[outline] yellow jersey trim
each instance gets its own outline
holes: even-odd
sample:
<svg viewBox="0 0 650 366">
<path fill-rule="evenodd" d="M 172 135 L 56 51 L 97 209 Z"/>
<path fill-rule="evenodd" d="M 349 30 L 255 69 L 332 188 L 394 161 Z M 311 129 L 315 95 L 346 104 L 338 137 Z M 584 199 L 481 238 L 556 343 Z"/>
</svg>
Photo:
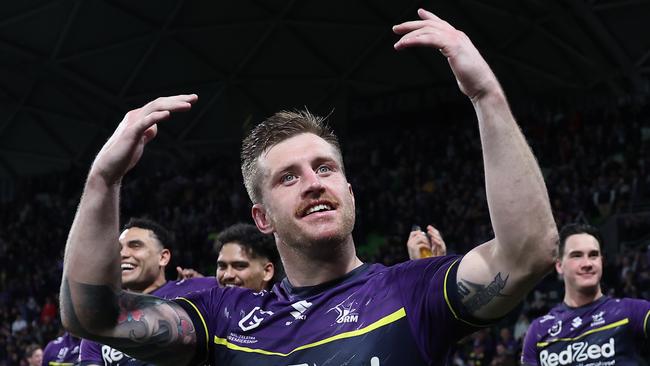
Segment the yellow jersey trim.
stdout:
<svg viewBox="0 0 650 366">
<path fill-rule="evenodd" d="M 226 346 L 229 349 L 245 352 L 285 357 L 300 350 L 316 347 L 328 343 L 341 339 L 349 338 L 359 336 L 370 332 L 374 330 L 394 322 L 406 316 L 405 309 L 402 307 L 396 311 L 363 328 L 352 331 L 341 333 L 316 342 L 305 344 L 294 349 L 287 353 L 274 352 L 265 350 L 239 346 L 231 343 L 226 339 L 214 336 L 214 344 Z"/>
<path fill-rule="evenodd" d="M 589 330 L 576 337 L 572 338 L 560 338 L 552 340 L 548 342 L 538 342 L 536 347 L 540 348 L 545 347 L 553 343 L 563 341 L 574 341 L 582 338 L 590 334 L 602 331 L 620 326 L 629 323 L 629 318 L 624 318 L 624 319 L 608 325 L 602 327 Z"/>
<path fill-rule="evenodd" d="M 650 318 L 650 310 L 648 310 L 648 311 L 645 315 L 645 319 L 643 319 L 643 334 L 644 334 L 647 339 L 648 337 L 648 330 L 647 332 L 648 326 L 648 318 Z"/>
<path fill-rule="evenodd" d="M 474 327 L 484 327 L 488 325 L 480 325 L 472 323 L 463 319 L 459 317 L 453 308 L 451 304 L 449 299 L 449 295 L 447 291 L 447 283 L 449 274 L 453 266 L 457 264 L 460 259 L 456 259 L 448 268 L 445 274 L 443 286 L 444 296 L 445 301 L 454 318 L 462 322 Z"/>
<path fill-rule="evenodd" d="M 183 300 L 192 306 L 198 315 L 202 323 L 205 332 L 206 342 L 206 356 L 210 357 L 209 356 L 209 335 L 207 327 L 207 325 L 204 318 L 197 307 L 189 300 L 183 297 L 178 297 L 177 299 Z"/>
</svg>

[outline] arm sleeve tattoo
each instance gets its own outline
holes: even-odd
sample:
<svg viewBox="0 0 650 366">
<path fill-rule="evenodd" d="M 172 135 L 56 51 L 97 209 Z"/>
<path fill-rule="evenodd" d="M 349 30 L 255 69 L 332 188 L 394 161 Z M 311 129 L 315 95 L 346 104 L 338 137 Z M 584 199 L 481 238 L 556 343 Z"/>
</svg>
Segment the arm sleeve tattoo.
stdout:
<svg viewBox="0 0 650 366">
<path fill-rule="evenodd" d="M 173 365 L 186 364 L 192 359 L 196 341 L 195 328 L 185 310 L 175 303 L 148 295 L 136 294 L 125 291 L 116 292 L 107 285 L 91 285 L 72 282 L 64 278 L 61 291 L 61 300 L 62 310 L 66 315 L 68 329 L 80 336 L 105 344 L 120 350 L 135 358 L 161 365 Z"/>
<path fill-rule="evenodd" d="M 460 279 L 457 284 L 458 291 L 462 301 L 468 311 L 473 314 L 491 302 L 494 298 L 507 295 L 503 294 L 502 291 L 506 286 L 509 276 L 507 274 L 504 279 L 500 271 L 494 278 L 492 282 L 487 285 L 477 284 L 466 280 Z"/>
</svg>

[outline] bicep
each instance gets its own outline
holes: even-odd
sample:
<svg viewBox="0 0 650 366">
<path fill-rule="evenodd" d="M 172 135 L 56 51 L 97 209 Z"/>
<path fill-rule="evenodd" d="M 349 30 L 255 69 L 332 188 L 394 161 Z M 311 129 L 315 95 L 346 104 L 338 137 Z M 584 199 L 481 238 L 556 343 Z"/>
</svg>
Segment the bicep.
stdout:
<svg viewBox="0 0 650 366">
<path fill-rule="evenodd" d="M 525 270 L 517 267 L 517 261 L 512 258 L 506 258 L 508 253 L 495 254 L 496 246 L 496 239 L 476 247 L 463 257 L 456 276 L 458 297 L 468 313 L 478 319 L 489 320 L 498 318 L 506 314 L 513 309 L 537 281 L 536 277 L 525 274 Z"/>
</svg>

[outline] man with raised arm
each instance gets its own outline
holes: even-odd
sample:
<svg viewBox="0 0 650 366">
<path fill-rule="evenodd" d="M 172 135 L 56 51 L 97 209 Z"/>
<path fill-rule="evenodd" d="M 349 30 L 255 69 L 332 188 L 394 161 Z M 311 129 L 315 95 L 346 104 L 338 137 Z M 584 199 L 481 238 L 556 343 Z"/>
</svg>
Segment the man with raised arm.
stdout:
<svg viewBox="0 0 650 366">
<path fill-rule="evenodd" d="M 468 96 L 476 109 L 484 154 L 487 197 L 495 238 L 461 257 L 449 256 L 411 261 L 388 268 L 378 264 L 364 264 L 357 258 L 352 237 L 355 215 L 354 193 L 346 178 L 337 138 L 319 119 L 306 112 L 279 112 L 257 126 L 242 143 L 242 168 L 245 184 L 253 203 L 252 214 L 259 231 L 274 235 L 287 277 L 270 292 L 255 293 L 241 288 L 213 288 L 171 302 L 122 292 L 115 264 L 120 260 L 115 249 L 120 180 L 139 158 L 145 143 L 154 136 L 156 123 L 171 112 L 189 109 L 197 96 L 178 96 L 160 99 L 129 113 L 94 161 L 67 245 L 61 300 L 64 325 L 75 333 L 109 343 L 138 358 L 161 364 L 251 365 L 256 364 L 313 365 L 331 364 L 388 365 L 444 364 L 458 339 L 506 314 L 552 267 L 557 235 L 543 179 L 536 162 L 509 109 L 504 93 L 488 65 L 465 35 L 431 13 L 419 9 L 420 20 L 395 25 L 394 32 L 402 36 L 394 48 L 427 47 L 441 51 L 447 59 L 462 91 Z"/>
</svg>

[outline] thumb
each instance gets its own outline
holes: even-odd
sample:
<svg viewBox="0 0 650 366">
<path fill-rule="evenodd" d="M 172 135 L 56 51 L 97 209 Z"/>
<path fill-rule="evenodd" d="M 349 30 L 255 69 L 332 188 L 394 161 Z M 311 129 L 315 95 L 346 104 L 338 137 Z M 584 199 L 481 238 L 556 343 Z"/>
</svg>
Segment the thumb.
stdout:
<svg viewBox="0 0 650 366">
<path fill-rule="evenodd" d="M 157 134 L 157 125 L 154 124 L 146 130 L 145 129 L 144 136 L 144 142 L 145 144 L 152 140 Z"/>
</svg>

